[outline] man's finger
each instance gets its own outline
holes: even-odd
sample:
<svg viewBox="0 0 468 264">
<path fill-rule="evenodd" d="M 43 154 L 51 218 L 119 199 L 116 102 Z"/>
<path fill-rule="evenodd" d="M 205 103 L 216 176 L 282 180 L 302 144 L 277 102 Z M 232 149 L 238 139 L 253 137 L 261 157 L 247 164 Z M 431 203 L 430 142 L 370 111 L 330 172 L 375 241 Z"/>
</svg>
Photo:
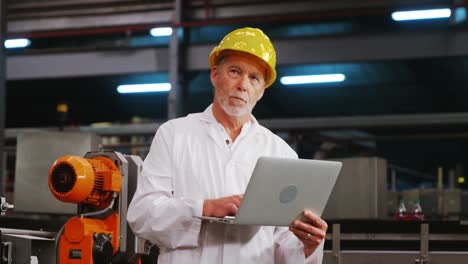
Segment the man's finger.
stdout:
<svg viewBox="0 0 468 264">
<path fill-rule="evenodd" d="M 238 206 L 235 204 L 234 203 L 230 203 L 229 205 L 228 203 L 228 211 L 230 215 L 236 215 L 238 210 Z"/>
<path fill-rule="evenodd" d="M 303 213 L 305 217 L 309 220 L 310 224 L 320 228 L 326 229 L 328 228 L 328 224 L 322 219 L 311 211 L 306 209 Z"/>
<path fill-rule="evenodd" d="M 326 233 L 326 229 L 322 229 L 305 223 L 300 221 L 297 221 L 300 223 L 295 224 L 296 227 L 290 229 L 295 233 L 297 233 L 293 231 L 296 230 L 299 232 L 307 234 L 312 234 L 310 235 L 315 236 L 321 238 L 325 238 Z"/>
<path fill-rule="evenodd" d="M 234 204 L 238 207 L 240 207 L 241 201 L 237 200 L 234 200 Z"/>
<path fill-rule="evenodd" d="M 237 195 L 233 196 L 235 199 L 241 201 L 243 199 L 243 195 Z"/>
<path fill-rule="evenodd" d="M 321 230 L 315 228 L 315 230 L 311 232 L 309 232 L 299 229 L 292 227 L 290 229 L 291 233 L 292 232 L 301 240 L 304 242 L 311 244 L 318 243 L 324 239 L 326 234 Z M 310 233 L 310 237 L 309 235 Z"/>
</svg>

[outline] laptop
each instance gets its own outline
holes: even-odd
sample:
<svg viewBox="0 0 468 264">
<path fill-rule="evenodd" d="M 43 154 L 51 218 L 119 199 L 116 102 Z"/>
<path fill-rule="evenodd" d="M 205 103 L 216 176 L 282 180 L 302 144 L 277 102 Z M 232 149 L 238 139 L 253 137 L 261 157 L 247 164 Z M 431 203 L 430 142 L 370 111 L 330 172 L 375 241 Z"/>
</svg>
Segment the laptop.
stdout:
<svg viewBox="0 0 468 264">
<path fill-rule="evenodd" d="M 332 161 L 270 157 L 260 157 L 257 161 L 236 216 L 227 216 L 223 218 L 199 216 L 194 217 L 208 221 L 228 224 L 247 225 L 280 226 L 289 226 L 296 218 L 300 218 L 304 209 L 308 209 L 320 216 L 322 214 L 342 167 L 342 163 L 337 161 Z"/>
</svg>

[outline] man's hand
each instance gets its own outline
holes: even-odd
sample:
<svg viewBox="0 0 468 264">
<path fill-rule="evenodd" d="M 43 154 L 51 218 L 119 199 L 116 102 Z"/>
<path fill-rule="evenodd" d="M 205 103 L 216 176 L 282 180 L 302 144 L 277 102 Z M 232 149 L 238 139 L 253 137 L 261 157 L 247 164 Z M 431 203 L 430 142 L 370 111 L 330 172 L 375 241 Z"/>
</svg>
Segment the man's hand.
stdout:
<svg viewBox="0 0 468 264">
<path fill-rule="evenodd" d="M 310 256 L 316 249 L 325 238 L 327 229 L 328 227 L 327 223 L 318 216 L 309 210 L 304 210 L 303 214 L 305 219 L 304 221 L 296 220 L 292 223 L 294 227 L 290 227 L 290 231 L 294 233 L 304 244 L 304 252 L 306 257 Z"/>
<path fill-rule="evenodd" d="M 242 200 L 243 195 L 235 195 L 216 199 L 208 199 L 204 201 L 203 208 L 203 216 L 207 216 L 222 217 L 229 215 L 234 216 L 237 212 L 239 207 Z"/>
</svg>

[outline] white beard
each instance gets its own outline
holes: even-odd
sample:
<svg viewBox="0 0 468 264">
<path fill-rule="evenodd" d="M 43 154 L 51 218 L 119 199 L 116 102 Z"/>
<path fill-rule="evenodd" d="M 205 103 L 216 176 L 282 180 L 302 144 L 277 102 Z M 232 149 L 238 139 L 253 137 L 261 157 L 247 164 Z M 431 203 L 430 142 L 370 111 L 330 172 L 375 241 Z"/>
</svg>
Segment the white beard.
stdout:
<svg viewBox="0 0 468 264">
<path fill-rule="evenodd" d="M 218 102 L 219 104 L 226 114 L 232 117 L 239 118 L 251 113 L 255 104 L 251 105 L 248 104 L 250 103 L 245 104 L 243 107 L 238 107 L 229 105 L 228 100 L 229 99 L 225 97 L 223 98 L 218 97 Z"/>
</svg>

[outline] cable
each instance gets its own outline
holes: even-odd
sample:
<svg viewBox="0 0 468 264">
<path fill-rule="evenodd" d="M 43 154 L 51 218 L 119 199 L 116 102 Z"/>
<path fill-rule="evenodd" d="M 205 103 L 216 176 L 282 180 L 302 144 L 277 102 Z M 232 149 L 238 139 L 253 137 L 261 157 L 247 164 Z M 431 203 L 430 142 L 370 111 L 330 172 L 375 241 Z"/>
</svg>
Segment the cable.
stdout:
<svg viewBox="0 0 468 264">
<path fill-rule="evenodd" d="M 80 215 L 80 218 L 86 217 L 90 217 L 92 218 L 96 217 L 96 218 L 102 215 L 104 215 L 104 218 L 108 216 L 108 213 L 113 211 L 113 207 L 116 199 L 118 196 L 119 195 L 115 192 L 113 192 L 112 195 L 112 200 L 108 207 L 105 208 L 99 211 L 86 213 Z"/>
</svg>

